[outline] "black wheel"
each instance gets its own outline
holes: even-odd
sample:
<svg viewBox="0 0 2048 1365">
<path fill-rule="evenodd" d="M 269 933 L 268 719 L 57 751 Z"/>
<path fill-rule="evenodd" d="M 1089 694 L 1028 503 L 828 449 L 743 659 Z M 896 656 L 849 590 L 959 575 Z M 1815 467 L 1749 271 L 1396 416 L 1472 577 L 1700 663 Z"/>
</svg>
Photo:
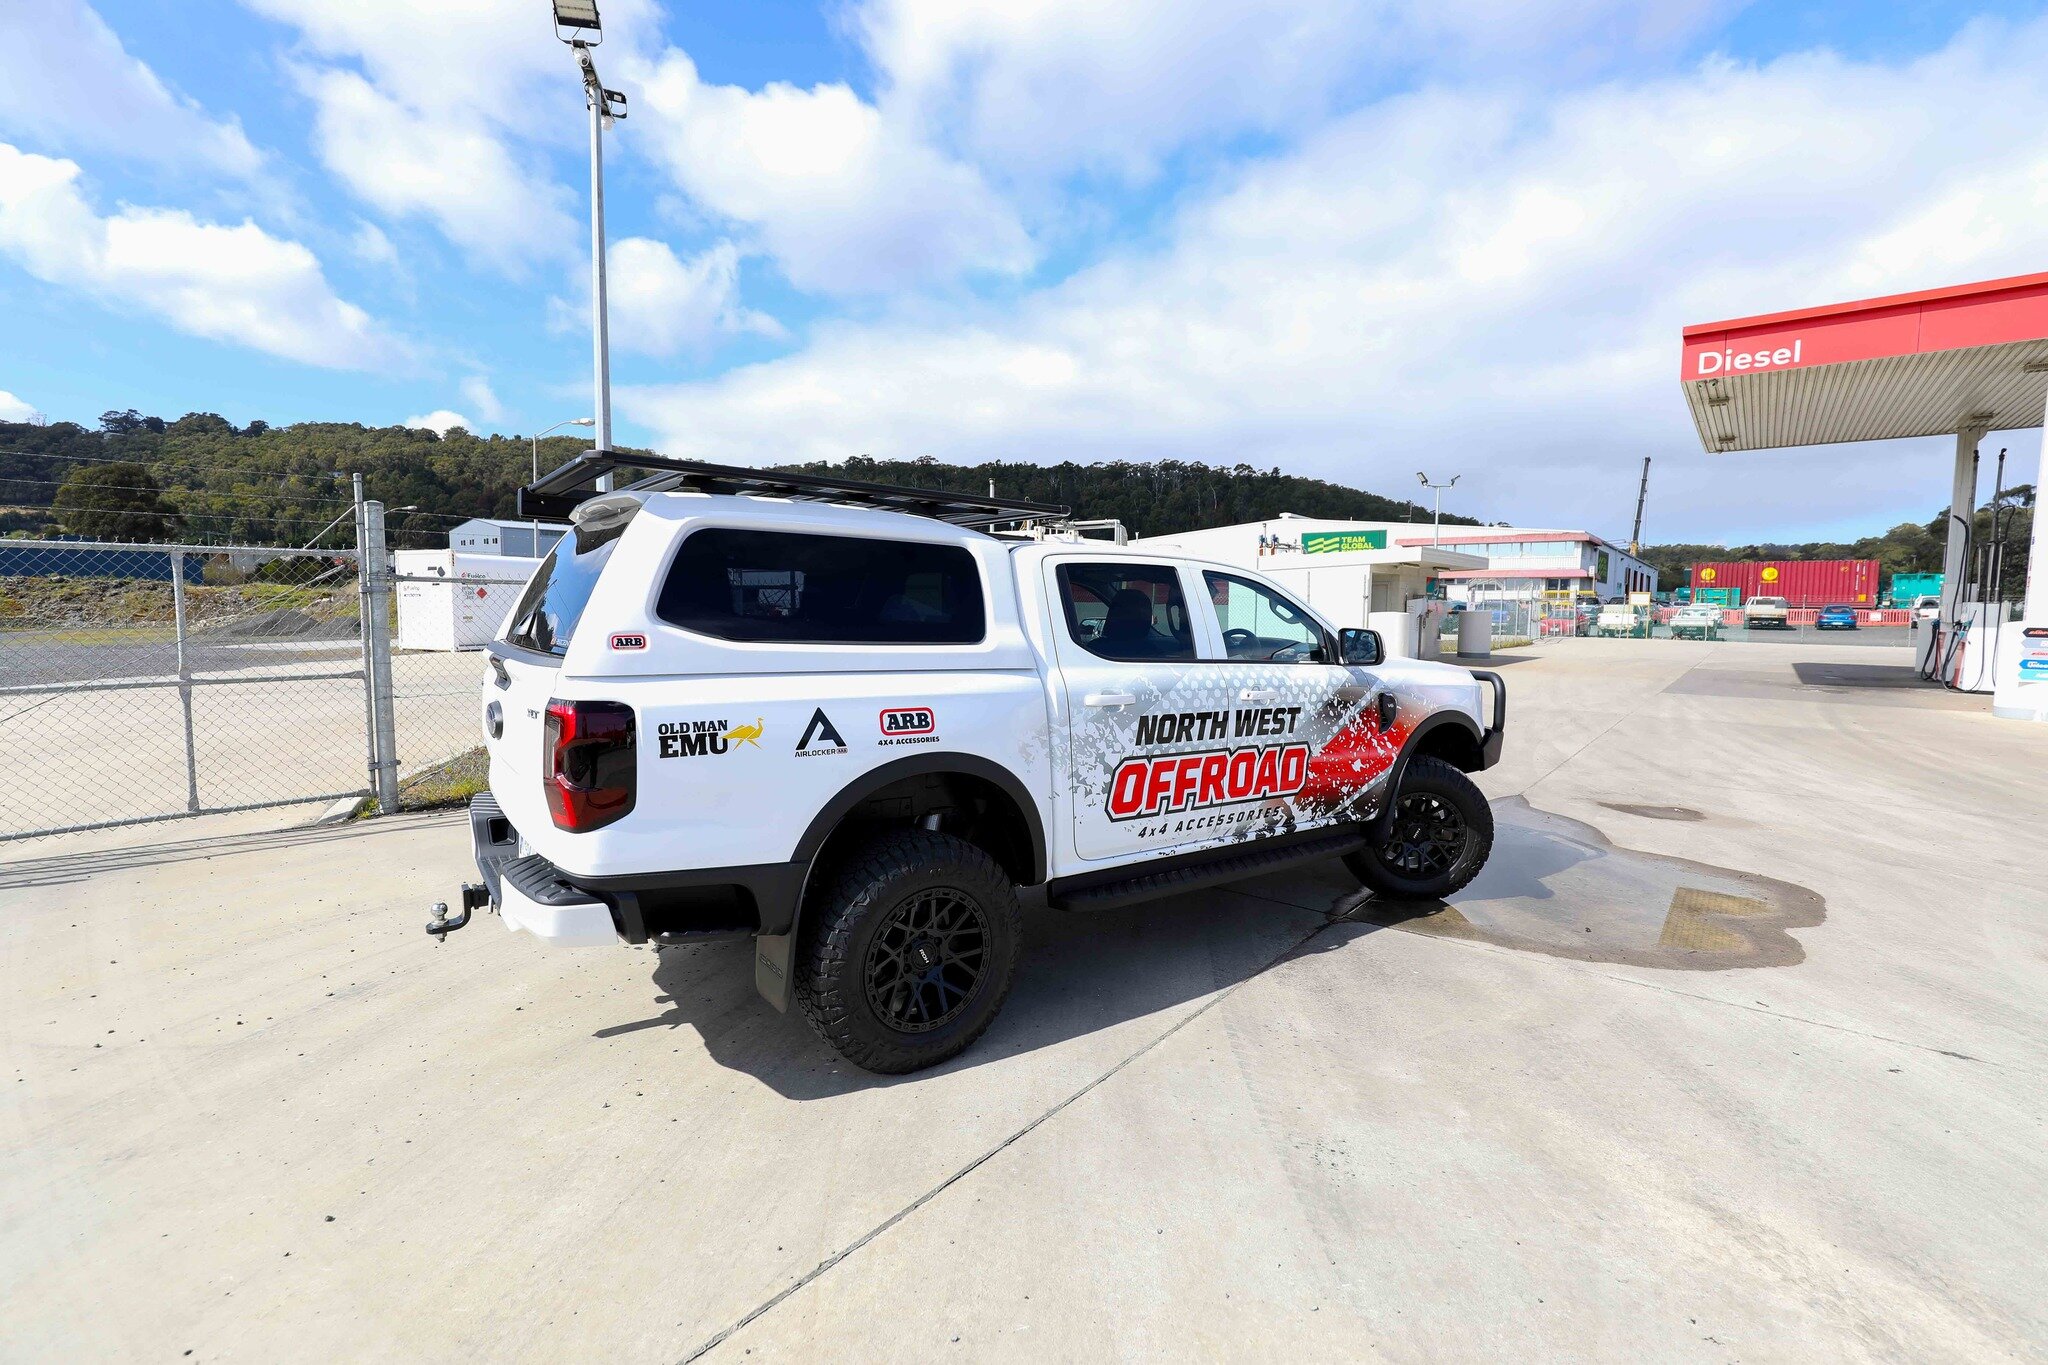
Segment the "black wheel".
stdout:
<svg viewBox="0 0 2048 1365">
<path fill-rule="evenodd" d="M 852 849 L 827 876 L 824 892 L 807 903 L 795 994 L 800 1007 L 823 1040 L 864 1070 L 894 1074 L 918 1070 L 946 1060 L 968 1047 L 992 1022 L 1010 988 L 1023 934 L 1015 885 L 982 849 L 955 837 L 917 828 L 884 832 Z"/>
<path fill-rule="evenodd" d="M 1385 841 L 1344 857 L 1348 867 L 1368 889 L 1384 899 L 1431 900 L 1449 896 L 1470 883 L 1487 861 L 1493 838 L 1493 818 L 1485 797 L 1467 775 L 1437 757 L 1419 756 L 1408 764 L 1396 797 L 1393 817 Z"/>
</svg>

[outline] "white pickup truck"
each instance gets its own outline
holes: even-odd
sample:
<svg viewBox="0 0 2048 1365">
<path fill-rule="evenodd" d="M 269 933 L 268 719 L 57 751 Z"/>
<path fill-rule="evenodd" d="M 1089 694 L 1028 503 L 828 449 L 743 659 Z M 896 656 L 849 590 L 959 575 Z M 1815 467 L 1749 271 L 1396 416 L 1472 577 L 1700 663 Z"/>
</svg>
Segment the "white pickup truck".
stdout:
<svg viewBox="0 0 2048 1365">
<path fill-rule="evenodd" d="M 1744 623 L 1748 629 L 1788 629 L 1790 625 L 1789 618 L 1789 605 L 1786 598 L 1773 596 L 1750 597 L 1743 605 Z"/>
<path fill-rule="evenodd" d="M 687 944 L 715 936 L 751 937 L 757 987 L 779 1009 L 794 999 L 829 1044 L 864 1068 L 895 1072 L 931 1065 L 967 1047 L 1000 1008 L 1021 949 L 1020 897 L 1072 911 L 1104 909 L 1315 860 L 1340 858 L 1378 895 L 1429 899 L 1450 894 L 1476 875 L 1492 847 L 1491 811 L 1467 774 L 1495 763 L 1502 744 L 1506 694 L 1498 675 L 1385 656 L 1374 632 L 1339 628 L 1245 568 L 1086 541 L 1058 530 L 1062 508 L 641 457 L 658 471 L 620 493 L 591 494 L 580 485 L 621 462 L 592 451 L 522 491 L 521 515 L 570 515 L 572 529 L 535 574 L 493 645 L 479 703 L 490 759 L 489 789 L 470 808 L 480 883 L 465 887 L 459 919 L 439 908 L 429 930 L 442 937 L 487 905 L 510 926 L 557 945 Z"/>
</svg>

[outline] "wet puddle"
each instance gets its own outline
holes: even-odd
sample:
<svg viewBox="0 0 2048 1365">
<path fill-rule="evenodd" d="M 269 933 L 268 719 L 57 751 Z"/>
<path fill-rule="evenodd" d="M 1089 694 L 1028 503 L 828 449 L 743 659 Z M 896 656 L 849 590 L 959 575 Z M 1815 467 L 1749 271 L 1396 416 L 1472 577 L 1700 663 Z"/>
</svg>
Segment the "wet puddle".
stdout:
<svg viewBox="0 0 2048 1365">
<path fill-rule="evenodd" d="M 1817 927 L 1826 915 L 1821 896 L 1791 883 L 1693 861 L 1616 847 L 1591 825 L 1531 808 L 1518 797 L 1495 802 L 1496 838 L 1491 858 L 1479 877 L 1449 903 L 1407 904 L 1368 901 L 1357 913 L 1361 920 L 1414 932 L 1470 940 L 1577 960 L 1685 970 L 1792 965 L 1804 960 L 1803 948 L 1789 930 Z M 1633 814 L 1684 811 L 1683 807 L 1615 807 Z M 1651 818 L 1698 819 L 1690 812 Z"/>
<path fill-rule="evenodd" d="M 1599 802 L 1606 809 L 1645 818 L 1673 821 L 1694 822 L 1705 820 L 1704 814 L 1696 809 L 1680 806 L 1650 805 L 1607 802 Z"/>
</svg>

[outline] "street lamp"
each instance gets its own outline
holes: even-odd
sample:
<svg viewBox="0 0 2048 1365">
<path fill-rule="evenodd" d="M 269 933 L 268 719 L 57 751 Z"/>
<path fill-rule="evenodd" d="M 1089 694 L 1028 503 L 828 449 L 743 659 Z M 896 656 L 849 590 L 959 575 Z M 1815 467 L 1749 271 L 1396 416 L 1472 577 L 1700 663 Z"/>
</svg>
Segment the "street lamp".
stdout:
<svg viewBox="0 0 2048 1365">
<path fill-rule="evenodd" d="M 596 424 L 596 418 L 586 417 L 565 420 L 536 433 L 531 437 L 532 455 L 532 481 L 537 483 L 539 475 L 538 462 L 538 440 L 566 426 L 590 427 Z"/>
<path fill-rule="evenodd" d="M 1440 532 L 1441 528 L 1441 491 L 1455 485 L 1461 476 L 1454 476 L 1445 484 L 1432 483 L 1424 472 L 1418 470 L 1417 475 L 1418 480 L 1424 487 L 1433 491 L 1435 495 L 1435 507 L 1433 537 L 1433 544 L 1439 546 L 1441 542 Z"/>
<path fill-rule="evenodd" d="M 538 483 L 538 442 L 540 438 L 567 426 L 589 427 L 595 425 L 597 418 L 587 418 L 567 419 L 539 432 L 535 433 L 531 439 L 532 453 L 532 482 Z M 532 523 L 533 545 L 535 557 L 539 557 L 539 530 L 537 518 Z"/>
<path fill-rule="evenodd" d="M 602 26 L 595 0 L 552 0 L 556 36 L 573 50 L 581 74 L 590 118 L 591 174 L 591 242 L 593 293 L 593 355 L 596 398 L 596 449 L 609 452 L 612 448 L 610 403 L 602 153 L 602 129 L 626 115 L 626 95 L 603 87 L 589 50 L 602 42 Z M 598 480 L 599 491 L 611 491 L 614 479 L 608 472 Z"/>
</svg>

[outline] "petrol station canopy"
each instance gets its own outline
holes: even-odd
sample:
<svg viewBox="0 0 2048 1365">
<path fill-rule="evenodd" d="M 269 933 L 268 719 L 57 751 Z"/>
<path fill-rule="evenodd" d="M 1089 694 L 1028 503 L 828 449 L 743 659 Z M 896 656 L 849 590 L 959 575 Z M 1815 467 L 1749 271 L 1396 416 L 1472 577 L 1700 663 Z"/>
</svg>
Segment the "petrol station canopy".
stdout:
<svg viewBox="0 0 2048 1365">
<path fill-rule="evenodd" d="M 2048 393 L 2048 272 L 1692 326 L 1683 330 L 1682 387 L 1705 451 L 1713 453 L 2038 427 Z"/>
</svg>

